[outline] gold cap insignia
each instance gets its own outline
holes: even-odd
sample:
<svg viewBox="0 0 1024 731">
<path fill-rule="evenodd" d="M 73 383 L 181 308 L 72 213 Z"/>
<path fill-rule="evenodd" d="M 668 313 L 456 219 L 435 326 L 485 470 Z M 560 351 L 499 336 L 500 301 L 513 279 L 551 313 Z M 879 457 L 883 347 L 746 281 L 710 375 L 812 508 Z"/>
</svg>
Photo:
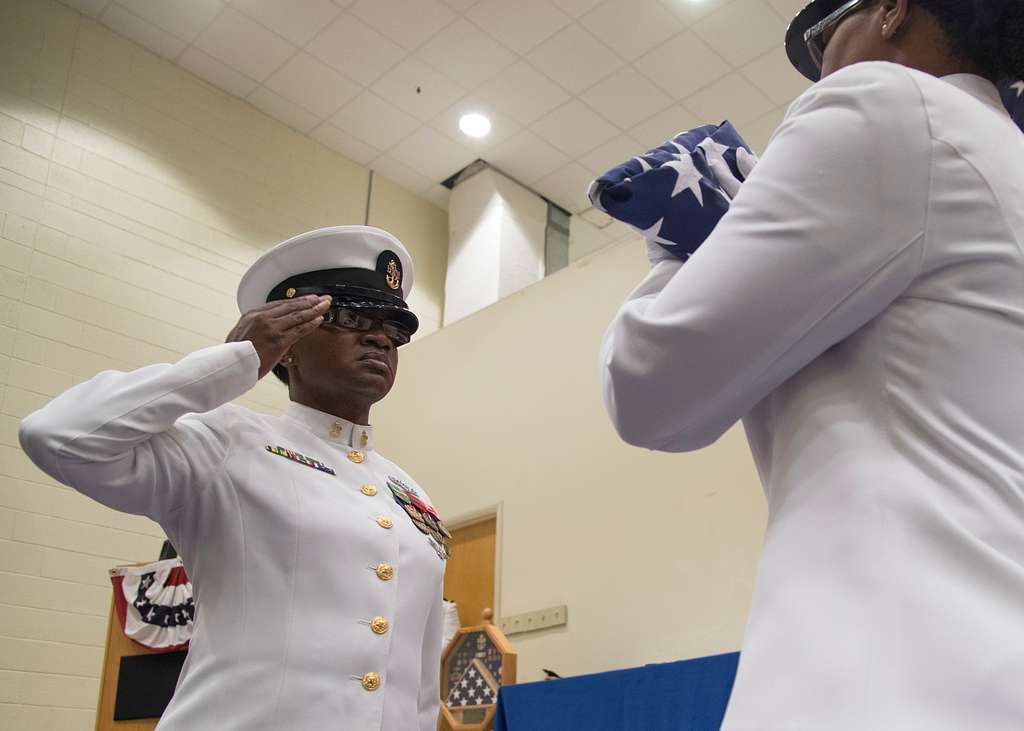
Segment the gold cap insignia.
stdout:
<svg viewBox="0 0 1024 731">
<path fill-rule="evenodd" d="M 386 286 L 392 290 L 398 290 L 402 287 L 403 275 L 403 271 L 402 264 L 397 254 L 390 250 L 386 250 L 379 255 L 377 261 L 376 271 L 384 275 Z"/>
<path fill-rule="evenodd" d="M 394 290 L 398 289 L 401 283 L 401 279 L 396 260 L 392 260 L 388 263 L 386 275 L 386 282 L 389 287 Z"/>
</svg>

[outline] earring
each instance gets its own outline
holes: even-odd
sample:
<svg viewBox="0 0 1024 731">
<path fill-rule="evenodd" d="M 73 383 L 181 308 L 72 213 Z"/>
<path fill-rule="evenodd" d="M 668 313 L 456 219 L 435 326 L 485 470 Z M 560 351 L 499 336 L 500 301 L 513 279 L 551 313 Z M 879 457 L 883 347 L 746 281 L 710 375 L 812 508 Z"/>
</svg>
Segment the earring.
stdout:
<svg viewBox="0 0 1024 731">
<path fill-rule="evenodd" d="M 883 33 L 887 33 L 888 29 L 888 25 L 887 23 L 883 23 L 882 28 Z"/>
<path fill-rule="evenodd" d="M 285 356 L 281 360 L 281 364 L 287 367 L 294 365 L 295 361 L 295 357 L 290 354 Z"/>
</svg>

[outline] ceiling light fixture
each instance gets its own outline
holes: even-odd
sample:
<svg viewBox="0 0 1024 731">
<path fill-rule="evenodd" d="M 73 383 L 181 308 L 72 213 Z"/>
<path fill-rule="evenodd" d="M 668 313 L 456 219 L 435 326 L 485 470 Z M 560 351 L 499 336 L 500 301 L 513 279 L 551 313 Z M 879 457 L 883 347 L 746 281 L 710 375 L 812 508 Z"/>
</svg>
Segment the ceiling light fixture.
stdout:
<svg viewBox="0 0 1024 731">
<path fill-rule="evenodd" d="M 478 113 L 470 113 L 462 116 L 459 121 L 459 127 L 462 132 L 469 136 L 478 138 L 485 136 L 491 132 L 491 121 L 485 116 Z"/>
</svg>

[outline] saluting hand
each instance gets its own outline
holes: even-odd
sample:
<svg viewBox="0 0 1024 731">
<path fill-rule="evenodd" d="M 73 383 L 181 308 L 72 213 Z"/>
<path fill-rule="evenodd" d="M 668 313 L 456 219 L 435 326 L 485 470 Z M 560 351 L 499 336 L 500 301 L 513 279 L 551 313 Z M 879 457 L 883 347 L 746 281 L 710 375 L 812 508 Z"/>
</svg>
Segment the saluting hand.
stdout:
<svg viewBox="0 0 1024 731">
<path fill-rule="evenodd" d="M 258 378 L 263 377 L 274 368 L 292 345 L 311 333 L 322 323 L 331 303 L 331 296 L 310 295 L 288 300 L 272 301 L 246 312 L 227 336 L 226 342 L 251 341 L 260 359 Z"/>
</svg>

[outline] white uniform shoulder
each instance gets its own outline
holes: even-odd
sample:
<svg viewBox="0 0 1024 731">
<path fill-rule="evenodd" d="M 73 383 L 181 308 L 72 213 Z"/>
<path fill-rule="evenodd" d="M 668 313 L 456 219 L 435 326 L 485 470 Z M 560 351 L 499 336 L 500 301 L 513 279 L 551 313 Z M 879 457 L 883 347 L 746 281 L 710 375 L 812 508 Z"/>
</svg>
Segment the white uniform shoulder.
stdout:
<svg viewBox="0 0 1024 731">
<path fill-rule="evenodd" d="M 885 133 L 928 137 L 929 130 L 920 83 L 935 78 L 901 65 L 885 62 L 863 62 L 846 67 L 831 74 L 809 88 L 792 103 L 776 135 L 789 123 L 827 109 L 833 112 L 837 123 L 828 130 L 834 133 L 834 138 L 852 148 L 861 143 L 871 144 L 876 136 Z"/>
</svg>

